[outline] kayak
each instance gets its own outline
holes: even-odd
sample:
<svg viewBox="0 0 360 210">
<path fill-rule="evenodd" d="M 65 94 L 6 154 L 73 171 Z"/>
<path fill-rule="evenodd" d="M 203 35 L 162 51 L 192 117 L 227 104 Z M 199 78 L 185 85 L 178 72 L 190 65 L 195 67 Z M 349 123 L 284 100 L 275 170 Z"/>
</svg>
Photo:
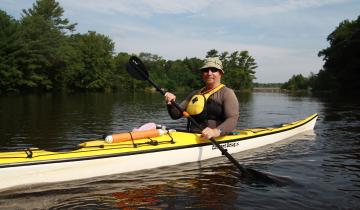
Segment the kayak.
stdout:
<svg viewBox="0 0 360 210">
<path fill-rule="evenodd" d="M 83 179 L 135 171 L 204 160 L 221 156 L 219 149 L 208 140 L 200 138 L 200 134 L 170 130 L 157 137 L 149 137 L 118 142 L 109 143 L 103 139 L 89 141 L 79 144 L 77 149 L 69 151 L 48 151 L 37 148 L 28 148 L 21 150 L 14 151 L 0 152 L 0 189 L 1 191 L 12 187 L 44 183 L 49 183 Z M 271 144 L 289 138 L 306 131 L 313 130 L 318 116 L 316 113 L 306 118 L 295 122 L 284 124 L 274 127 L 237 130 L 228 135 L 216 138 L 217 142 L 231 154 Z"/>
</svg>

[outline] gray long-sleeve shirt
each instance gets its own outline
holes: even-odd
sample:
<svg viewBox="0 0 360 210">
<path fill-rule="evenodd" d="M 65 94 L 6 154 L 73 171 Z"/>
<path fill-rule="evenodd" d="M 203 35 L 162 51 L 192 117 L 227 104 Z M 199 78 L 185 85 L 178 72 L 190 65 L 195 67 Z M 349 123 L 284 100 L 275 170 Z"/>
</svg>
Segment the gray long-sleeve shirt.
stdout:
<svg viewBox="0 0 360 210">
<path fill-rule="evenodd" d="M 224 121 L 220 121 L 223 119 L 207 120 L 208 124 L 208 127 L 213 128 L 217 128 L 221 130 L 222 135 L 228 132 L 231 132 L 235 130 L 239 116 L 239 103 L 235 94 L 233 90 L 227 87 L 223 87 L 218 91 L 211 95 L 209 98 L 221 105 L 224 111 Z M 168 111 L 172 119 L 178 119 L 182 117 L 182 113 L 173 106 L 171 105 L 167 105 Z M 197 94 L 201 90 L 197 90 L 190 93 L 179 105 L 185 110 L 189 102 L 193 95 Z M 190 129 L 193 130 L 199 130 L 192 126 Z"/>
</svg>

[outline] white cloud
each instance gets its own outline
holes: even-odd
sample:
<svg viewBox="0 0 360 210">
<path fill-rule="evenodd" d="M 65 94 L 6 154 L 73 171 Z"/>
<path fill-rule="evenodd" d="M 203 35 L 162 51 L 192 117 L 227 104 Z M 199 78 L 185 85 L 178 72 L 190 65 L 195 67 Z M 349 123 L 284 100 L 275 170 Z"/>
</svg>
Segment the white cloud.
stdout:
<svg viewBox="0 0 360 210">
<path fill-rule="evenodd" d="M 321 58 L 317 58 L 317 50 L 312 50 L 294 49 L 268 46 L 266 45 L 251 45 L 239 42 L 235 43 L 219 39 L 217 40 L 192 37 L 182 37 L 178 34 L 163 33 L 152 28 L 124 27 L 126 28 L 119 28 L 119 32 L 128 31 L 124 34 L 148 33 L 140 39 L 138 36 L 115 36 L 114 43 L 120 43 L 117 47 L 119 51 L 123 51 L 131 53 L 149 52 L 171 60 L 178 59 L 182 59 L 186 57 L 194 57 L 203 58 L 209 49 L 216 49 L 220 52 L 228 51 L 229 52 L 248 50 L 251 56 L 255 58 L 258 65 L 256 77 L 258 82 L 286 82 L 292 75 L 302 73 L 305 77 L 311 72 L 316 72 L 321 68 L 322 64 Z"/>
<path fill-rule="evenodd" d="M 199 0 L 195 1 L 191 0 L 175 0 L 171 1 L 165 0 L 140 0 L 136 1 L 122 0 L 104 0 L 100 1 L 96 0 L 87 0 L 86 3 L 81 1 L 63 0 L 59 0 L 64 7 L 72 8 L 76 8 L 77 10 L 88 11 L 93 11 L 101 13 L 110 14 L 117 14 L 117 13 L 136 16 L 147 17 L 158 14 L 187 14 L 196 13 L 206 7 L 209 3 L 209 1 L 203 0 Z"/>
<path fill-rule="evenodd" d="M 347 0 L 278 0 L 276 1 L 261 1 L 261 3 L 257 3 L 253 1 L 238 2 L 236 1 L 232 2 L 230 5 L 231 8 L 240 8 L 240 14 L 251 15 L 257 14 L 258 15 L 268 15 L 272 14 L 279 13 L 291 12 L 296 10 L 317 7 L 345 2 Z"/>
<path fill-rule="evenodd" d="M 263 0 L 258 1 L 246 0 L 171 0 L 139 0 L 135 1 L 121 0 L 104 0 L 100 1 L 96 0 L 87 0 L 84 4 L 84 1 L 60 0 L 58 1 L 67 7 L 76 8 L 79 10 L 93 11 L 110 14 L 119 13 L 130 15 L 135 15 L 147 17 L 158 14 L 181 14 L 196 15 L 208 17 L 224 18 L 235 17 L 253 17 L 256 15 L 269 15 L 277 13 L 281 13 L 294 11 L 300 9 L 319 7 L 326 5 L 331 5 L 346 2 L 350 0 L 275 0 L 271 1 Z"/>
<path fill-rule="evenodd" d="M 165 0 L 144 0 L 143 3 L 149 8 L 151 8 L 154 13 L 176 14 L 193 13 L 199 12 L 199 11 L 208 6 L 211 1 L 203 0 L 195 0 L 197 1 L 191 0 L 171 0 L 173 1 Z"/>
</svg>

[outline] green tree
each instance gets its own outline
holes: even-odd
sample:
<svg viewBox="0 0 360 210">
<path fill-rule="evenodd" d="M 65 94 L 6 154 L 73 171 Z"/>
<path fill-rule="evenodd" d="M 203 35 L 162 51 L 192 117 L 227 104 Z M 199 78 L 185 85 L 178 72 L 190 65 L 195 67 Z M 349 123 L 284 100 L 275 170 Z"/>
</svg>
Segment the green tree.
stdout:
<svg viewBox="0 0 360 210">
<path fill-rule="evenodd" d="M 251 56 L 250 56 L 248 51 L 242 51 L 240 52 L 239 65 L 242 70 L 243 68 L 243 74 L 244 76 L 242 86 L 240 85 L 239 87 L 247 88 L 248 89 L 253 87 L 253 80 L 256 79 L 255 74 L 255 70 L 257 67 L 257 65 L 254 58 Z"/>
<path fill-rule="evenodd" d="M 346 20 L 341 22 L 337 28 L 327 37 L 327 41 L 329 41 L 330 45 L 329 47 L 320 51 L 319 56 L 323 57 L 325 63 L 322 70 L 318 74 L 313 84 L 315 90 L 337 90 L 343 93 L 359 93 L 360 85 L 359 81 L 360 79 L 360 61 L 359 57 L 360 53 L 360 15 L 356 20 L 352 21 Z"/>
<path fill-rule="evenodd" d="M 123 52 L 117 54 L 114 58 L 114 63 L 113 82 L 114 80 L 113 88 L 115 89 L 124 90 L 134 89 L 136 85 L 135 83 L 139 83 L 140 81 L 135 80 L 129 76 L 126 69 L 126 65 L 131 55 L 127 53 Z"/>
<path fill-rule="evenodd" d="M 218 52 L 216 49 L 211 49 L 211 50 L 207 52 L 206 58 L 211 57 L 219 57 Z"/>
<path fill-rule="evenodd" d="M 73 55 L 73 51 L 68 43 L 68 38 L 64 35 L 67 31 L 71 32 L 74 28 L 75 24 L 68 24 L 68 21 L 62 17 L 64 11 L 55 0 L 39 0 L 33 4 L 33 8 L 27 10 L 23 10 L 23 15 L 21 21 L 21 38 L 22 50 L 20 58 L 18 60 L 18 64 L 23 74 L 23 79 L 22 88 L 31 90 L 36 89 L 44 90 L 61 89 L 66 88 L 66 85 L 72 64 L 71 59 Z"/>
<path fill-rule="evenodd" d="M 168 87 L 172 89 L 182 90 L 186 90 L 187 91 L 191 89 L 195 89 L 200 87 L 202 85 L 201 80 L 199 69 L 203 63 L 203 61 L 197 58 L 186 58 L 183 60 L 169 61 L 167 65 L 170 67 L 167 69 L 167 73 L 169 80 L 169 82 Z"/>
<path fill-rule="evenodd" d="M 240 52 L 236 51 L 228 55 L 228 52 L 223 53 L 223 56 L 227 56 L 222 59 L 223 64 L 225 73 L 224 76 L 224 80 L 226 84 L 234 89 L 238 90 L 251 89 L 253 86 L 253 81 L 255 78 L 255 69 L 258 68 L 254 58 L 249 55 L 248 51 L 242 51 Z"/>
<path fill-rule="evenodd" d="M 149 73 L 149 76 L 161 86 L 167 85 L 166 84 L 168 79 L 167 78 L 165 66 L 166 62 L 163 58 L 157 55 L 149 53 L 145 53 L 143 52 L 139 54 L 140 60 L 141 58 L 144 62 L 145 66 L 146 66 Z"/>
<path fill-rule="evenodd" d="M 292 91 L 305 90 L 309 87 L 309 79 L 305 77 L 301 74 L 297 75 L 294 75 L 286 82 L 281 86 L 281 89 L 284 89 Z"/>
<path fill-rule="evenodd" d="M 114 42 L 108 37 L 90 30 L 87 34 L 73 34 L 76 24 L 71 24 L 68 19 L 63 17 L 64 10 L 56 0 L 36 0 L 31 9 L 24 9 L 20 20 L 16 21 L 0 9 L 0 82 L 1 92 L 14 91 L 35 91 L 64 90 L 85 90 L 94 91 L 114 89 L 148 89 L 149 84 L 132 79 L 128 74 L 125 67 L 130 55 L 126 53 L 119 53 L 114 57 Z M 203 60 L 196 58 L 188 58 L 171 61 L 150 53 L 140 53 L 139 56 L 148 68 L 150 76 L 161 86 L 175 90 L 185 90 L 198 88 L 202 85 L 199 69 L 203 64 Z M 207 52 L 206 57 L 218 56 L 222 61 L 226 72 L 224 79 L 229 86 L 238 89 L 251 88 L 256 66 L 255 59 L 246 51 L 230 53 L 226 52 L 219 53 L 215 48 Z"/>
<path fill-rule="evenodd" d="M 195 88 L 200 86 L 202 82 L 201 77 L 199 70 L 203 64 L 203 61 L 197 58 L 193 57 L 194 58 L 185 58 L 184 61 L 185 67 L 183 70 L 184 74 L 187 74 L 183 76 L 183 86 L 188 87 L 191 89 L 195 89 Z"/>
<path fill-rule="evenodd" d="M 74 77 L 71 86 L 76 89 L 97 90 L 108 90 L 113 87 L 114 81 L 113 75 L 115 71 L 114 64 L 113 53 L 114 55 L 114 44 L 112 40 L 108 37 L 104 35 L 98 34 L 90 30 L 87 34 L 79 34 L 73 35 L 72 39 L 73 46 L 80 51 L 81 57 L 82 68 L 72 74 Z"/>
<path fill-rule="evenodd" d="M 0 92 L 17 91 L 20 85 L 21 85 L 22 75 L 21 71 L 18 69 L 16 64 L 17 54 L 20 49 L 19 36 L 19 23 L 8 15 L 4 11 L 0 10 Z"/>
<path fill-rule="evenodd" d="M 224 72 L 225 70 L 224 79 L 224 83 L 228 86 L 234 89 L 238 90 L 251 89 L 253 86 L 253 82 L 256 77 L 255 76 L 257 65 L 254 57 L 250 56 L 248 51 L 236 51 L 229 54 L 227 51 L 220 53 L 215 49 L 212 49 L 206 53 L 206 57 L 219 57 L 223 64 Z"/>
<path fill-rule="evenodd" d="M 47 21 L 49 21 L 51 26 L 66 33 L 68 31 L 73 32 L 75 29 L 76 23 L 72 24 L 70 24 L 68 19 L 63 17 L 64 10 L 59 4 L 59 3 L 54 0 L 37 0 L 33 5 L 33 7 L 28 9 L 24 9 L 23 12 L 25 16 L 40 16 L 46 20 Z"/>
</svg>

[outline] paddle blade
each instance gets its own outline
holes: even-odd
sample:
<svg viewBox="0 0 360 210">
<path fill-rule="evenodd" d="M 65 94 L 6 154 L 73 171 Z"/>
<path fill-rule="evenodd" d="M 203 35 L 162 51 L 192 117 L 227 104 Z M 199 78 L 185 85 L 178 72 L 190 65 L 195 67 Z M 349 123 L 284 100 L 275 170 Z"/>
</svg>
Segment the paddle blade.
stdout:
<svg viewBox="0 0 360 210">
<path fill-rule="evenodd" d="M 147 80 L 149 77 L 148 71 L 147 71 L 145 66 L 141 60 L 137 57 L 135 56 L 131 56 L 133 57 L 130 57 L 129 61 L 126 66 L 127 70 L 130 75 L 136 79 L 141 80 Z"/>
<path fill-rule="evenodd" d="M 242 174 L 242 179 L 243 177 L 244 181 L 251 183 L 266 184 L 275 185 L 280 187 L 287 186 L 295 183 L 294 182 L 294 181 L 287 177 L 273 175 L 273 174 L 266 173 L 260 172 L 250 168 L 247 168 L 245 174 Z"/>
</svg>

